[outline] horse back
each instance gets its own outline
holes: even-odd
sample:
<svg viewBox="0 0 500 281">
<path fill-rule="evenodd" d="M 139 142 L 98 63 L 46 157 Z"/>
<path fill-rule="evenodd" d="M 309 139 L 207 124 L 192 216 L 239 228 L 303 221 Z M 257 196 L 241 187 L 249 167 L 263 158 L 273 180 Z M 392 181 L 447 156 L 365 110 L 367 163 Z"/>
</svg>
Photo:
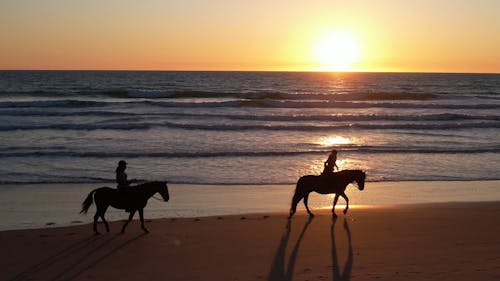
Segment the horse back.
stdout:
<svg viewBox="0 0 500 281">
<path fill-rule="evenodd" d="M 94 190 L 95 192 L 94 199 L 95 197 L 96 202 L 99 201 L 105 200 L 107 201 L 113 198 L 117 195 L 119 191 L 117 189 L 108 187 L 101 187 Z"/>
<path fill-rule="evenodd" d="M 306 192 L 311 192 L 313 191 L 322 194 L 327 194 L 343 192 L 345 190 L 345 186 L 340 183 L 340 178 L 335 173 L 331 175 L 306 175 L 301 177 L 297 183 L 297 191 Z"/>
<path fill-rule="evenodd" d="M 100 187 L 96 189 L 95 190 L 96 193 L 113 193 L 118 191 L 117 189 L 109 187 L 103 186 L 105 187 Z"/>
<path fill-rule="evenodd" d="M 317 186 L 318 178 L 320 176 L 312 175 L 307 175 L 300 177 L 298 181 L 296 186 L 296 190 L 302 192 L 308 192 L 312 191 L 313 187 L 316 186 Z"/>
<path fill-rule="evenodd" d="M 317 181 L 318 176 L 316 175 L 306 175 L 301 177 L 300 177 L 298 181 L 298 183 L 313 183 L 313 182 Z"/>
</svg>

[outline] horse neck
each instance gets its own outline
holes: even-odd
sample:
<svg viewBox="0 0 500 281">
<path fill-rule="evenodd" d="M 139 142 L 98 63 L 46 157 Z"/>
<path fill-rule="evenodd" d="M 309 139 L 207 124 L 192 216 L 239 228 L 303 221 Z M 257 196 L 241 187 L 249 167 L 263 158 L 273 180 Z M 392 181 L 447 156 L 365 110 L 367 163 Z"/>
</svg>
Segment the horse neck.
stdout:
<svg viewBox="0 0 500 281">
<path fill-rule="evenodd" d="M 154 194 L 158 192 L 158 188 L 156 186 L 152 185 L 151 186 L 145 187 L 143 187 L 145 197 L 148 199 L 154 195 Z"/>
<path fill-rule="evenodd" d="M 358 178 L 357 175 L 358 170 L 345 170 L 344 175 L 342 178 L 345 182 L 347 186 L 348 184 L 356 181 L 356 183 Z"/>
</svg>

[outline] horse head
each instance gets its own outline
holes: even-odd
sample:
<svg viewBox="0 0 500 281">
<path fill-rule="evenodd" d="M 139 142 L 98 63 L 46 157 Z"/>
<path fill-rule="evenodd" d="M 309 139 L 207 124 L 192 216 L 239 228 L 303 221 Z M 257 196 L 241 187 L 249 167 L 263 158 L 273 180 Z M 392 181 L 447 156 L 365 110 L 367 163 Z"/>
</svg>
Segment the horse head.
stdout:
<svg viewBox="0 0 500 281">
<path fill-rule="evenodd" d="M 366 177 L 366 172 L 360 170 L 356 170 L 356 172 L 354 182 L 355 180 L 358 186 L 359 190 L 364 190 L 365 181 Z"/>
<path fill-rule="evenodd" d="M 169 201 L 169 194 L 167 182 L 165 181 L 166 182 L 161 182 L 162 186 L 158 191 L 158 192 L 162 197 L 165 202 Z"/>
</svg>

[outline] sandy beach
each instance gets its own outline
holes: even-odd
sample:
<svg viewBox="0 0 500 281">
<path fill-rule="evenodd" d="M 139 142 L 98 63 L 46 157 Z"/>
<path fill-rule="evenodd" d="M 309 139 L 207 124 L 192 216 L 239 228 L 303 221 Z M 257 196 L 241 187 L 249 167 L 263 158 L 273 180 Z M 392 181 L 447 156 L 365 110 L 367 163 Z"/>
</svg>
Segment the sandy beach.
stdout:
<svg viewBox="0 0 500 281">
<path fill-rule="evenodd" d="M 66 227 L 29 230 L 0 231 L 0 246 L 3 250 L 0 280 L 368 280 L 498 280 L 500 276 L 500 224 L 500 202 L 408 205 L 352 208 L 346 217 L 340 214 L 338 219 L 332 220 L 329 210 L 315 210 L 316 216 L 311 220 L 301 209 L 293 220 L 287 220 L 286 213 L 269 213 L 191 218 L 154 219 L 146 222 L 151 233 L 145 235 L 140 229 L 138 221 L 134 220 L 123 235 L 118 234 L 122 221 L 111 222 L 111 232 L 94 236 L 89 224 Z"/>
<path fill-rule="evenodd" d="M 145 219 L 169 218 L 186 218 L 261 213 L 288 212 L 295 185 L 208 185 L 168 184 L 171 199 L 168 203 L 151 199 L 145 210 Z M 44 184 L 22 185 L 1 185 L 0 192 L 0 231 L 18 229 L 72 226 L 91 222 L 96 207 L 92 207 L 88 215 L 79 214 L 81 204 L 90 191 L 102 185 L 114 186 L 110 184 Z M 500 201 L 500 181 L 416 181 L 412 182 L 368 182 L 364 191 L 360 191 L 353 185 L 349 185 L 346 192 L 352 208 L 363 206 L 399 205 L 454 202 L 473 202 Z M 333 197 L 312 193 L 308 204 L 315 209 L 327 209 L 331 207 Z M 114 221 L 126 219 L 128 214 L 110 207 L 105 216 L 110 221 Z M 297 209 L 304 210 L 302 202 Z M 341 198 L 339 206 L 345 204 Z"/>
</svg>

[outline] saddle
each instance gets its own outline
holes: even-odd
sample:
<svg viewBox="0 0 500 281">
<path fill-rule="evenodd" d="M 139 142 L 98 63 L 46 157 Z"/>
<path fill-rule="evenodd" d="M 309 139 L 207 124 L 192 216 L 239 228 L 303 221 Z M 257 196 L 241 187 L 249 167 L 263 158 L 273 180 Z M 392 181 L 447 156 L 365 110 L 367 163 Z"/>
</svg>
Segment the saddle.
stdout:
<svg viewBox="0 0 500 281">
<path fill-rule="evenodd" d="M 325 179 L 332 180 L 335 178 L 336 178 L 336 172 L 330 172 L 322 171 L 324 172 L 320 174 L 321 177 Z"/>
<path fill-rule="evenodd" d="M 132 188 L 129 187 L 125 188 L 117 188 L 117 200 L 122 206 L 126 207 L 126 212 L 132 212 L 134 209 L 128 206 L 133 206 L 135 196 L 136 192 L 137 191 Z"/>
</svg>

